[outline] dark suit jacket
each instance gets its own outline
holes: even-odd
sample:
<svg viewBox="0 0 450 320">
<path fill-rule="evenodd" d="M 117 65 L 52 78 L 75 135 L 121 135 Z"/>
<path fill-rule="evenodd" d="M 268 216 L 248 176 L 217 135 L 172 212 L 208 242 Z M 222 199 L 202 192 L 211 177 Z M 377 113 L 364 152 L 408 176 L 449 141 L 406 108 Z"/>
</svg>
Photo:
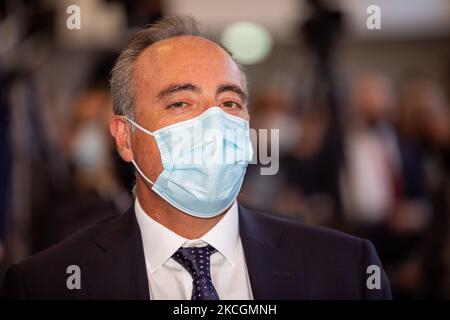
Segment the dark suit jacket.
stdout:
<svg viewBox="0 0 450 320">
<path fill-rule="evenodd" d="M 381 289 L 368 289 L 366 281 L 369 276 L 366 272 L 368 265 L 381 265 L 373 246 L 368 241 L 324 228 L 308 226 L 301 223 L 257 213 L 240 206 L 239 211 L 240 232 L 254 299 L 390 299 L 391 295 L 388 279 L 381 268 Z M 0 290 L 2 297 L 30 299 L 149 299 L 149 290 L 141 236 L 133 208 L 124 214 L 111 218 L 78 232 L 66 240 L 18 264 L 11 266 L 6 275 Z M 66 272 L 69 265 L 78 265 L 81 271 L 81 289 L 68 290 L 66 283 L 67 279 L 70 275 Z"/>
</svg>

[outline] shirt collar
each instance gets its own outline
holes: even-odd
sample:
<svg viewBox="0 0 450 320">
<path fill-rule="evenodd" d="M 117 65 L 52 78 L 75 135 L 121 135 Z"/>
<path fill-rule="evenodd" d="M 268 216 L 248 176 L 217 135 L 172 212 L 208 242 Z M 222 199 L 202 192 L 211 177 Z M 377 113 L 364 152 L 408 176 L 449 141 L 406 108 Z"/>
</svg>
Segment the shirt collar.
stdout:
<svg viewBox="0 0 450 320">
<path fill-rule="evenodd" d="M 141 207 L 137 198 L 136 198 L 134 207 L 137 220 L 142 236 L 146 260 L 149 265 L 150 272 L 154 272 L 163 264 L 181 247 L 201 246 L 206 243 L 211 245 L 233 265 L 235 264 L 236 249 L 239 241 L 238 212 L 237 202 L 235 201 L 219 222 L 203 236 L 198 239 L 189 240 L 177 234 L 151 218 Z"/>
<path fill-rule="evenodd" d="M 236 252 L 237 247 L 239 242 L 239 221 L 237 201 L 235 201 L 232 205 L 221 220 L 201 238 L 204 241 L 212 246 L 227 259 L 227 261 L 233 265 L 235 264 Z"/>
</svg>

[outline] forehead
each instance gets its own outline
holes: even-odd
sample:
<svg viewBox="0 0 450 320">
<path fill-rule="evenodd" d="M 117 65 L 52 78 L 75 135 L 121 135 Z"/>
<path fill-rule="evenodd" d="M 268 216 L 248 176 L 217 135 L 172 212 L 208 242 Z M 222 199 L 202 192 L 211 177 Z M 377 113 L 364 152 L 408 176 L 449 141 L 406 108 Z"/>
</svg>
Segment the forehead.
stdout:
<svg viewBox="0 0 450 320">
<path fill-rule="evenodd" d="M 218 45 L 206 39 L 194 36 L 181 36 L 159 41 L 145 49 L 136 60 L 134 70 L 134 76 L 137 82 L 143 82 L 149 83 L 156 82 L 161 85 L 167 82 L 185 82 L 200 81 L 214 78 L 220 81 L 242 81 L 242 76 L 240 71 L 233 59 Z"/>
</svg>

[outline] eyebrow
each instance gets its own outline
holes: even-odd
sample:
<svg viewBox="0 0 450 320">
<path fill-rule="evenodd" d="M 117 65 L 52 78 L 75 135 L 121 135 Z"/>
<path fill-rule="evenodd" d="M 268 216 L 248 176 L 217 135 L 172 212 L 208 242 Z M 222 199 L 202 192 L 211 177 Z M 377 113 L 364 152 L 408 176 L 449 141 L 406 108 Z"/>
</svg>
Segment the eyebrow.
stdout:
<svg viewBox="0 0 450 320">
<path fill-rule="evenodd" d="M 170 95 L 182 91 L 189 91 L 197 93 L 200 93 L 201 91 L 200 87 L 190 83 L 182 83 L 180 84 L 173 84 L 166 87 L 158 93 L 155 97 L 159 100 L 161 100 Z M 216 96 L 222 93 L 227 92 L 232 92 L 238 94 L 243 101 L 247 103 L 248 96 L 239 86 L 231 83 L 220 84 L 216 92 Z"/>
<path fill-rule="evenodd" d="M 157 99 L 160 100 L 174 93 L 182 91 L 191 91 L 197 93 L 201 91 L 199 87 L 195 85 L 188 83 L 183 83 L 181 84 L 173 84 L 168 86 L 159 92 L 156 96 Z"/>
<path fill-rule="evenodd" d="M 217 90 L 216 95 L 219 95 L 220 93 L 227 92 L 233 92 L 239 95 L 241 99 L 243 102 L 247 102 L 248 98 L 248 95 L 238 86 L 234 84 L 228 83 L 226 84 L 220 85 Z"/>
</svg>

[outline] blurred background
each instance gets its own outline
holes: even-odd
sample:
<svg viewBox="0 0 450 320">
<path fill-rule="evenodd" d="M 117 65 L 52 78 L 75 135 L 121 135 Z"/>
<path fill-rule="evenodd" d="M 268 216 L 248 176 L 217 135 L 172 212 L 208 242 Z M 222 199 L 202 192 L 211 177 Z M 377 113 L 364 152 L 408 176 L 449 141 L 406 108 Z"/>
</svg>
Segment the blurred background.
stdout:
<svg viewBox="0 0 450 320">
<path fill-rule="evenodd" d="M 390 279 L 395 299 L 450 299 L 450 0 L 345 0 L 341 1 L 273 0 L 131 0 L 0 0 L 0 279 L 7 266 L 56 243 L 77 230 L 102 218 L 124 212 L 132 203 L 131 188 L 135 172 L 119 159 L 108 131 L 111 103 L 108 85 L 109 73 L 118 54 L 135 31 L 165 15 L 185 13 L 196 18 L 204 29 L 222 41 L 245 67 L 250 81 L 252 128 L 280 129 L 280 170 L 275 176 L 260 175 L 260 165 L 250 165 L 239 202 L 252 208 L 312 224 L 322 225 L 370 239 L 374 243 Z M 67 27 L 75 11 L 67 8 L 76 4 L 80 10 L 80 30 Z M 381 28 L 373 28 L 375 22 L 378 7 Z"/>
</svg>

